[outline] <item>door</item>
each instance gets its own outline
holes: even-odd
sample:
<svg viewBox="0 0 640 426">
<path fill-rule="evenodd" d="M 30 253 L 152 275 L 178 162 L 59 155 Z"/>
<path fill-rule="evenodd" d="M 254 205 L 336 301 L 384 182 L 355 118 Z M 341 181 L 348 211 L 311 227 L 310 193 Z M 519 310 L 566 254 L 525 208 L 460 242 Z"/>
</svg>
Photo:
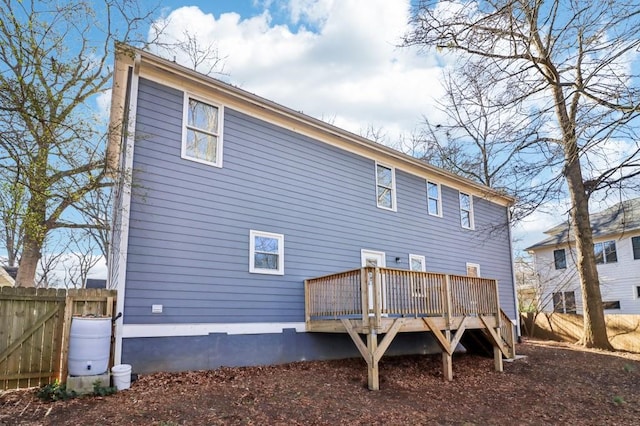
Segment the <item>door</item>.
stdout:
<svg viewBox="0 0 640 426">
<path fill-rule="evenodd" d="M 385 252 L 362 249 L 361 252 L 361 267 L 386 267 L 386 259 Z M 374 273 L 370 272 L 367 277 L 368 289 L 368 295 L 369 315 L 373 315 L 374 303 L 373 290 L 374 292 Z M 378 300 L 381 301 L 383 312 L 386 307 L 386 299 L 385 295 L 386 285 L 380 274 L 379 274 L 378 278 L 381 282 L 381 294 L 378 294 Z"/>
</svg>

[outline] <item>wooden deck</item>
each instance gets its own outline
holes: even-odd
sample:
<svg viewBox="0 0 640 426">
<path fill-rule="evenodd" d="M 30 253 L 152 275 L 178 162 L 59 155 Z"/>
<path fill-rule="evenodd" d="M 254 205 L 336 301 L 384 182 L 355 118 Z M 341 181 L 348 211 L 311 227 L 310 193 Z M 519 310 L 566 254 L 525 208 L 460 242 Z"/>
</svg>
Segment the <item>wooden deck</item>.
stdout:
<svg viewBox="0 0 640 426">
<path fill-rule="evenodd" d="M 514 327 L 511 321 L 500 308 L 497 281 L 491 279 L 375 267 L 366 267 L 312 279 L 305 280 L 305 307 L 307 332 L 348 333 L 368 365 L 368 382 L 370 390 L 379 390 L 378 363 L 398 332 L 431 331 L 442 350 L 443 358 L 443 372 L 446 380 L 452 380 L 452 354 L 466 330 L 481 330 L 493 347 L 495 369 L 502 372 L 502 357 L 514 358 Z M 360 335 L 367 336 L 364 341 Z"/>
</svg>

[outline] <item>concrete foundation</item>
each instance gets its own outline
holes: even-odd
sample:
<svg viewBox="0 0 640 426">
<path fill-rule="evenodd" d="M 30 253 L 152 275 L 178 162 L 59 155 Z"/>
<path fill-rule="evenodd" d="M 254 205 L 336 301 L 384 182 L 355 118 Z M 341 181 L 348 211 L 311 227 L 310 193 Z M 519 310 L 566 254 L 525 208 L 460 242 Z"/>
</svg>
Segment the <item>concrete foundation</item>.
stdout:
<svg viewBox="0 0 640 426">
<path fill-rule="evenodd" d="M 79 395 L 91 394 L 94 390 L 94 384 L 98 381 L 100 382 L 100 386 L 105 387 L 110 386 L 110 376 L 108 372 L 104 372 L 106 373 L 100 375 L 82 376 L 67 376 L 66 389 L 69 391 L 75 391 Z"/>
</svg>

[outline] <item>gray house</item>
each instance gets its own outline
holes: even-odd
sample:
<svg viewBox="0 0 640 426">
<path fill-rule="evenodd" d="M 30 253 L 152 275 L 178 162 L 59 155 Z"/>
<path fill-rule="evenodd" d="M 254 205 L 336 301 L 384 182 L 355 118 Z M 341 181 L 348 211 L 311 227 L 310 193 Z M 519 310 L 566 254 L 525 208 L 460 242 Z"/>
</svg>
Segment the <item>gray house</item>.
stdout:
<svg viewBox="0 0 640 426">
<path fill-rule="evenodd" d="M 212 368 L 223 365 L 251 365 L 357 356 L 365 345 L 350 340 L 364 333 L 397 335 L 388 346 L 387 354 L 441 352 L 445 330 L 504 327 L 491 307 L 481 324 L 481 292 L 509 318 L 517 318 L 508 219 L 510 197 L 308 116 L 143 51 L 119 45 L 115 65 L 108 158 L 113 175 L 119 178 L 108 286 L 118 289 L 118 310 L 124 314 L 116 323 L 116 362 L 130 363 L 139 372 Z M 456 320 L 455 308 L 464 313 Z M 368 347 L 375 352 L 377 341 Z"/>
</svg>

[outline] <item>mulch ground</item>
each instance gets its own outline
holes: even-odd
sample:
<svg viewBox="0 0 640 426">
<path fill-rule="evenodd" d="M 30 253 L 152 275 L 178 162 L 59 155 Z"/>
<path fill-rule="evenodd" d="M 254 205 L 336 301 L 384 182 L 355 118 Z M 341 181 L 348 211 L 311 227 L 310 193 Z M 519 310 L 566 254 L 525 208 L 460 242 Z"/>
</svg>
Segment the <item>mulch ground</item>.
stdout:
<svg viewBox="0 0 640 426">
<path fill-rule="evenodd" d="M 447 424 L 468 425 L 503 424 L 507 425 L 530 424 L 629 425 L 640 424 L 640 354 L 588 350 L 564 343 L 531 340 L 517 346 L 517 352 L 527 357 L 504 365 L 504 373 L 494 372 L 492 359 L 468 354 L 454 355 L 454 381 L 443 382 L 440 356 L 421 356 L 383 357 L 380 367 L 380 392 L 368 391 L 366 384 L 366 364 L 360 359 L 318 362 L 304 362 L 265 367 L 233 368 L 181 373 L 159 373 L 141 376 L 128 390 L 106 397 L 88 396 L 50 403 L 40 401 L 33 390 L 10 391 L 0 395 L 0 425 L 87 425 L 100 424 L 123 425 L 206 425 L 229 424 L 266 425 L 368 425 Z"/>
</svg>

